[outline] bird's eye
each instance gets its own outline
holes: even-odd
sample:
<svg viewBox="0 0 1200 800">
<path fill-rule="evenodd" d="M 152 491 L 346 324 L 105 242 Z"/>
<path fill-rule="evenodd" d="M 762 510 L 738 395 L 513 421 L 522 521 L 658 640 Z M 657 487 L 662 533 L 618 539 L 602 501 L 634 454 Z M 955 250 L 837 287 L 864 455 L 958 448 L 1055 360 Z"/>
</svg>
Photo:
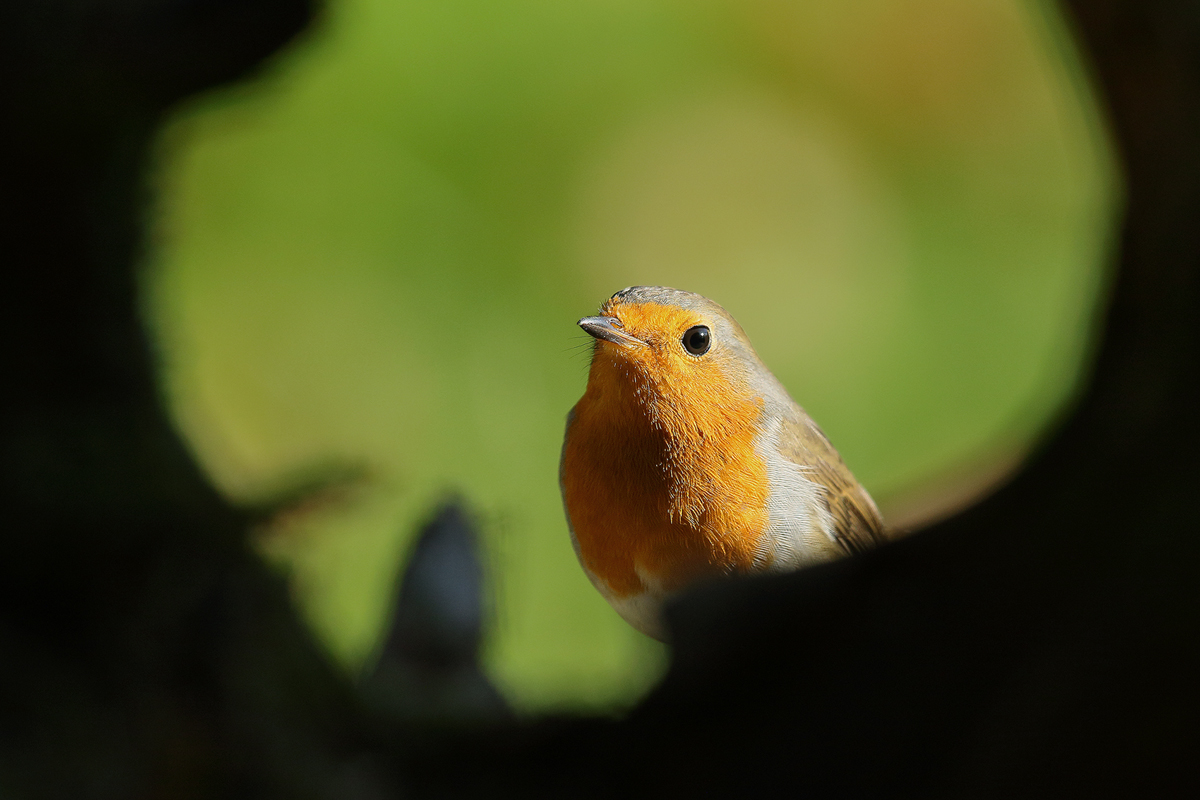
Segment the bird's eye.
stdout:
<svg viewBox="0 0 1200 800">
<path fill-rule="evenodd" d="M 688 329 L 684 334 L 682 338 L 682 342 L 686 350 L 690 353 L 697 356 L 703 355 L 710 349 L 711 343 L 711 334 L 708 326 L 695 326 Z"/>
</svg>

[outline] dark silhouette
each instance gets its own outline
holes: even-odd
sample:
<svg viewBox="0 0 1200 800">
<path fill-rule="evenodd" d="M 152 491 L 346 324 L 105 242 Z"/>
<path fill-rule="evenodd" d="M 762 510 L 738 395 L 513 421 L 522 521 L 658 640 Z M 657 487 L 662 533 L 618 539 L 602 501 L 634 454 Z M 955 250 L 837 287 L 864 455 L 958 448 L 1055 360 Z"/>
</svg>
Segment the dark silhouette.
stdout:
<svg viewBox="0 0 1200 800">
<path fill-rule="evenodd" d="M 475 524 L 461 500 L 452 500 L 440 507 L 421 532 L 406 562 L 388 635 L 362 683 L 371 707 L 383 716 L 401 723 L 437 725 L 474 724 L 504 720 L 510 717 L 506 703 L 479 668 L 479 650 L 484 634 L 488 601 Z"/>
<path fill-rule="evenodd" d="M 20 797 L 385 797 L 394 795 L 573 796 L 736 795 L 783 788 L 797 795 L 1157 795 L 1198 782 L 1192 761 L 1200 668 L 1199 533 L 1192 505 L 1198 475 L 1200 380 L 1200 4 L 1178 0 L 1095 0 L 1071 5 L 1119 140 L 1129 191 L 1115 286 L 1091 382 L 1078 405 L 1014 481 L 986 501 L 917 536 L 862 557 L 787 577 L 714 586 L 689 597 L 672 611 L 675 657 L 665 684 L 627 718 L 498 722 L 473 734 L 433 734 L 412 714 L 369 710 L 300 624 L 283 585 L 245 545 L 246 516 L 226 506 L 200 474 L 160 408 L 154 363 L 138 314 L 137 279 L 147 147 L 165 109 L 189 94 L 248 74 L 303 27 L 313 12 L 303 0 L 10 0 L 0 5 L 0 100 L 7 143 L 0 152 L 1 333 L 0 454 L 0 795 Z M 401 612 L 394 637 L 409 629 Z"/>
<path fill-rule="evenodd" d="M 246 74 L 305 26 L 313 12 L 304 0 L 178 1 L 11 0 L 0 4 L 0 104 L 6 143 L 0 151 L 0 244 L 4 281 L 0 296 L 0 447 L 0 510 L 0 795 L 7 797 L 355 797 L 384 784 L 363 758 L 364 726 L 355 695 L 317 648 L 290 605 L 285 585 L 248 550 L 244 516 L 228 507 L 199 472 L 162 410 L 154 356 L 143 329 L 137 292 L 148 147 L 166 108 L 191 93 Z"/>
</svg>

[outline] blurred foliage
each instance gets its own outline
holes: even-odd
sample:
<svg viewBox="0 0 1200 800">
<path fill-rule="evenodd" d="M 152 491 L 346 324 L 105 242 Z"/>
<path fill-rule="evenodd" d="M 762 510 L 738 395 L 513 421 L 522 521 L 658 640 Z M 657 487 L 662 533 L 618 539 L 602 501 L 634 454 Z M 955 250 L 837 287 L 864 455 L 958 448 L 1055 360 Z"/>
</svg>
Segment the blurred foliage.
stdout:
<svg viewBox="0 0 1200 800">
<path fill-rule="evenodd" d="M 859 477 L 886 507 L 934 480 L 1025 449 L 1069 396 L 1078 378 L 1099 293 L 1118 184 L 1103 127 L 1063 21 L 1044 3 L 1009 0 L 857 0 L 836 4 L 766 0 L 522 2 L 338 0 L 318 27 L 254 85 L 212 94 L 180 111 L 162 141 L 151 308 L 164 347 L 168 397 L 198 457 L 229 496 L 249 502 L 324 464 L 363 464 L 372 478 L 346 501 L 313 506 L 263 535 L 264 551 L 286 569 L 315 629 L 351 670 L 372 656 L 409 538 L 444 494 L 460 490 L 483 515 L 496 598 L 487 661 L 491 675 L 521 709 L 621 703 L 644 691 L 664 662 L 663 650 L 623 624 L 585 580 L 569 545 L 556 480 L 564 415 L 584 389 L 589 348 L 573 322 L 626 284 L 667 284 L 709 295 L 737 316 L 770 367 L 825 428 Z"/>
</svg>

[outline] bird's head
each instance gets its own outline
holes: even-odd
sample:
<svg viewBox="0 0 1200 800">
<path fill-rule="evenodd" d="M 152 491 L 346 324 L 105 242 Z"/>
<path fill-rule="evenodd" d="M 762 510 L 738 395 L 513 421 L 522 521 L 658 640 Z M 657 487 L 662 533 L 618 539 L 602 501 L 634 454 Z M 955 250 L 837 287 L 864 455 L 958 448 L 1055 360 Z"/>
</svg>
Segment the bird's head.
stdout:
<svg viewBox="0 0 1200 800">
<path fill-rule="evenodd" d="M 765 371 L 741 327 L 721 306 L 700 295 L 664 287 L 635 286 L 616 293 L 603 304 L 598 315 L 579 320 L 579 326 L 596 339 L 589 389 L 623 398 L 632 397 L 643 404 L 663 404 L 681 410 L 705 399 L 755 395 Z"/>
</svg>

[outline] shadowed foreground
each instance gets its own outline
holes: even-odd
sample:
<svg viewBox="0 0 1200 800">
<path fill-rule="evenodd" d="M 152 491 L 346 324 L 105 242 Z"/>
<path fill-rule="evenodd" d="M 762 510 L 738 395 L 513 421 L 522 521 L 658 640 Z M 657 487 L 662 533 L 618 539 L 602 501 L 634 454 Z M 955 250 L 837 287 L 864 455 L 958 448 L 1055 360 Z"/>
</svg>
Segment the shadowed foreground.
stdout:
<svg viewBox="0 0 1200 800">
<path fill-rule="evenodd" d="M 1191 502 L 1198 480 L 1200 380 L 1200 6 L 1181 2 L 1091 2 L 1074 9 L 1111 112 L 1127 172 L 1129 203 L 1119 245 L 1119 273 L 1092 382 L 1073 414 L 1011 484 L 981 504 L 921 534 L 861 558 L 787 577 L 711 587 L 673 609 L 675 658 L 665 683 L 626 719 L 510 722 L 471 666 L 472 643 L 445 645 L 498 722 L 471 736 L 434 735 L 418 728 L 422 707 L 375 685 L 392 710 L 374 714 L 325 659 L 289 603 L 284 585 L 246 547 L 246 517 L 225 505 L 198 471 L 161 410 L 152 355 L 139 320 L 135 277 L 147 146 L 164 111 L 186 95 L 244 75 L 301 29 L 311 13 L 304 2 L 196 3 L 11 2 L 0 9 L 1 99 L 11 142 L 0 155 L 0 241 L 6 283 L 0 297 L 1 356 L 8 389 L 1 395 L 3 531 L 0 535 L 0 795 L 22 797 L 361 797 L 462 795 L 581 796 L 741 793 L 784 785 L 814 796 L 855 791 L 895 794 L 1151 794 L 1197 782 L 1191 763 L 1198 707 L 1200 605 L 1195 600 L 1200 542 Z M 394 638 L 399 655 L 418 665 L 437 662 L 436 640 Z"/>
<path fill-rule="evenodd" d="M 165 109 L 188 94 L 243 75 L 308 23 L 310 8 L 297 0 L 260 0 L 252 3 L 84 2 L 33 0 L 0 4 L 0 100 L 7 143 L 0 152 L 0 240 L 4 284 L 0 296 L 0 359 L 6 387 L 0 395 L 0 471 L 0 795 L 7 797 L 352 797 L 385 783 L 362 758 L 369 732 L 350 687 L 325 660 L 291 607 L 283 580 L 269 572 L 247 546 L 247 517 L 229 508 L 199 472 L 162 409 L 153 356 L 141 324 L 134 267 L 140 256 L 147 151 Z"/>
</svg>

